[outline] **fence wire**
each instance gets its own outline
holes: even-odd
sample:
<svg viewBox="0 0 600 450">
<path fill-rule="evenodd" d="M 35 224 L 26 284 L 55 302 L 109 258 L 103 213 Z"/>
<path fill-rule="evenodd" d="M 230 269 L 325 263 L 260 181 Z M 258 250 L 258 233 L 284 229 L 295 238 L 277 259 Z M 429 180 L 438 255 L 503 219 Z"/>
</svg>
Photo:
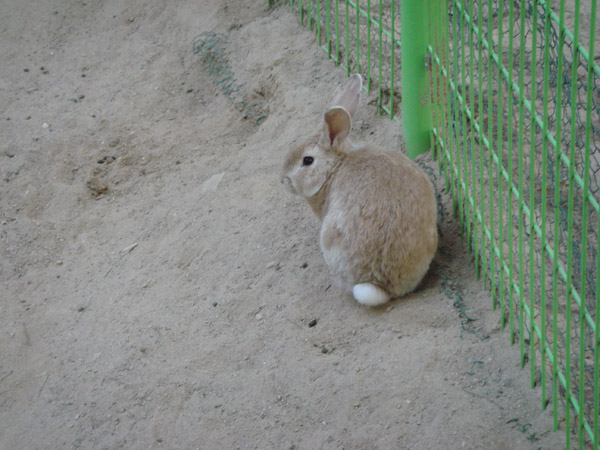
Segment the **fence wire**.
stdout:
<svg viewBox="0 0 600 450">
<path fill-rule="evenodd" d="M 363 75 L 365 89 L 370 93 L 372 89 L 376 89 L 378 111 L 395 120 L 399 120 L 401 94 L 400 96 L 400 5 L 398 1 L 390 0 L 317 0 L 291 1 L 287 1 L 292 11 L 298 14 L 301 25 L 315 31 L 319 46 L 327 52 L 328 57 L 344 68 L 348 74 L 358 72 Z M 269 0 L 270 6 L 280 2 L 274 0 Z"/>
<path fill-rule="evenodd" d="M 568 33 L 563 0 L 558 16 L 548 4 L 540 1 L 468 1 L 454 1 L 439 8 L 438 2 L 429 2 L 438 27 L 431 30 L 431 54 L 435 63 L 431 73 L 435 108 L 434 129 L 440 163 L 458 204 L 457 212 L 475 253 L 478 269 L 489 284 L 513 337 L 520 341 L 522 360 L 530 360 L 532 383 L 541 385 L 543 406 L 553 402 L 556 428 L 564 421 L 566 430 L 574 430 L 580 447 L 591 445 L 598 449 L 598 263 L 598 214 L 600 155 L 600 70 L 585 50 L 594 40 L 594 20 L 590 21 L 587 32 Z M 564 415 L 559 415 L 559 401 L 563 404 Z M 567 447 L 571 439 L 567 432 Z"/>
</svg>

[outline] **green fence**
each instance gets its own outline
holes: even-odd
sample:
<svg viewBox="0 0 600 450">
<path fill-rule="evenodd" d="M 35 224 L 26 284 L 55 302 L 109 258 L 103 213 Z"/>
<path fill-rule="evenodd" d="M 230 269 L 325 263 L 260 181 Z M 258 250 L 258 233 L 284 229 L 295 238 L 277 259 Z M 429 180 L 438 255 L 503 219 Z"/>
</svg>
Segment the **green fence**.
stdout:
<svg viewBox="0 0 600 450">
<path fill-rule="evenodd" d="M 363 73 L 366 91 L 376 90 L 379 112 L 403 123 L 408 152 L 413 155 L 431 146 L 454 202 L 455 212 L 475 260 L 476 270 L 492 292 L 494 307 L 500 309 L 502 325 L 510 330 L 510 342 L 520 345 L 522 365 L 529 361 L 532 385 L 541 386 L 541 407 L 553 406 L 555 428 L 564 428 L 567 446 L 599 448 L 600 390 L 600 314 L 596 313 L 600 299 L 600 253 L 596 252 L 600 226 L 600 75 L 599 13 L 595 0 L 523 0 L 429 0 L 403 3 L 387 0 L 288 0 L 285 5 L 297 13 L 301 24 L 315 31 L 319 45 L 348 72 Z"/>
</svg>

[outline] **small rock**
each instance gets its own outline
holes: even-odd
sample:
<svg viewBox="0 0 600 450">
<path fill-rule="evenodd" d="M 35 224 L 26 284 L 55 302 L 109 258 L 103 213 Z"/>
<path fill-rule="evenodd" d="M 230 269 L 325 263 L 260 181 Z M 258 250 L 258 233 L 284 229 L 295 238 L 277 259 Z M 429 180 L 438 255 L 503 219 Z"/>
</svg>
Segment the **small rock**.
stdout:
<svg viewBox="0 0 600 450">
<path fill-rule="evenodd" d="M 301 268 L 306 268 L 308 267 L 308 263 L 306 262 L 304 262 L 301 266 Z"/>
<path fill-rule="evenodd" d="M 308 324 L 308 326 L 312 328 L 312 327 L 316 326 L 317 322 L 318 322 L 317 319 L 315 319 L 311 320 Z"/>
<path fill-rule="evenodd" d="M 98 160 L 97 162 L 98 164 L 102 164 L 104 163 L 109 164 L 116 160 L 116 157 L 112 156 L 104 156 L 104 157 Z"/>
<path fill-rule="evenodd" d="M 326 354 L 330 351 L 325 347 L 322 347 L 321 349 L 321 353 Z"/>
<path fill-rule="evenodd" d="M 24 68 L 23 71 L 25 72 L 29 72 L 29 69 L 28 68 Z"/>
<path fill-rule="evenodd" d="M 218 301 L 217 303 L 216 301 L 212 303 L 212 306 L 215 307 L 218 305 Z"/>
<path fill-rule="evenodd" d="M 279 270 L 280 266 L 278 265 L 280 264 L 275 261 L 272 261 L 268 263 L 266 267 L 268 269 L 272 269 Z"/>
<path fill-rule="evenodd" d="M 136 242 L 126 247 L 121 250 L 122 253 L 128 253 L 134 250 L 138 245 L 138 243 Z"/>
<path fill-rule="evenodd" d="M 45 122 L 44 122 L 42 126 L 42 128 L 46 129 L 49 128 L 49 124 Z"/>
<path fill-rule="evenodd" d="M 202 184 L 201 189 L 201 193 L 205 193 L 209 191 L 214 192 L 216 192 L 218 186 L 226 172 L 222 172 L 220 173 L 212 176 Z"/>
<path fill-rule="evenodd" d="M 263 314 L 261 313 L 257 313 L 255 316 L 256 320 L 260 320 L 259 321 L 263 319 Z"/>
<path fill-rule="evenodd" d="M 62 260 L 58 260 L 57 259 L 56 264 L 59 266 L 63 265 L 63 261 Z"/>
</svg>

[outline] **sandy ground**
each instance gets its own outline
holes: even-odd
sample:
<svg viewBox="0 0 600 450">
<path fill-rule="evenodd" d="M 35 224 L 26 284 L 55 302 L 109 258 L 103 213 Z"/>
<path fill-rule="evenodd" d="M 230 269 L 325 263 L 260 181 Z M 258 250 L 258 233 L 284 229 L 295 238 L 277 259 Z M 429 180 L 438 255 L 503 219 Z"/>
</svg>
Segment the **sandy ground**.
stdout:
<svg viewBox="0 0 600 450">
<path fill-rule="evenodd" d="M 316 45 L 314 34 L 299 27 L 287 8 L 267 9 L 265 1 L 131 1 L 3 0 L 0 9 L 0 449 L 92 448 L 96 449 L 201 448 L 537 449 L 563 447 L 564 431 L 552 432 L 551 410 L 541 411 L 540 392 L 529 388 L 529 367 L 519 369 L 518 347 L 510 347 L 487 293 L 474 278 L 472 261 L 464 249 L 453 218 L 444 216 L 441 249 L 421 290 L 382 308 L 366 309 L 332 285 L 318 246 L 318 222 L 305 202 L 288 194 L 279 183 L 279 170 L 289 143 L 316 127 L 328 97 L 345 76 Z M 268 117 L 258 124 L 242 118 L 192 52 L 192 39 L 206 30 L 228 34 L 226 58 L 247 99 L 259 102 Z M 377 115 L 372 98 L 364 98 L 355 125 L 355 136 L 400 150 L 400 126 Z M 475 320 L 467 323 L 461 310 Z"/>
</svg>

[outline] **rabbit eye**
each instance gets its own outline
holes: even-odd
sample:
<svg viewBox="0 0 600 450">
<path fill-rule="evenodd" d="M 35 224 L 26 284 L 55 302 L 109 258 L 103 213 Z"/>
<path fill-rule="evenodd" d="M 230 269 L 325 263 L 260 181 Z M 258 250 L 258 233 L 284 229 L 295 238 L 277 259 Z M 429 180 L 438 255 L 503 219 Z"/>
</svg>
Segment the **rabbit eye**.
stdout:
<svg viewBox="0 0 600 450">
<path fill-rule="evenodd" d="M 313 157 L 307 156 L 303 158 L 303 166 L 308 166 L 312 164 L 314 160 Z"/>
</svg>

